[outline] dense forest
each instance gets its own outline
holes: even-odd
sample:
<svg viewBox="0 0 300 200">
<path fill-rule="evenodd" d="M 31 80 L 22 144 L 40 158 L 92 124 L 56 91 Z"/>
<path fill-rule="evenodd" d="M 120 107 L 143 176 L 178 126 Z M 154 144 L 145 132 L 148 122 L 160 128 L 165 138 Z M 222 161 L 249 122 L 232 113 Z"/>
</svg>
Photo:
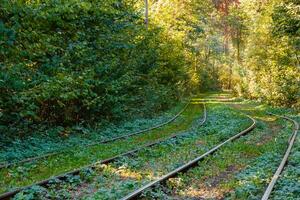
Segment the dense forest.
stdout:
<svg viewBox="0 0 300 200">
<path fill-rule="evenodd" d="M 0 15 L 0 68 L 0 117 L 1 123 L 10 125 L 23 124 L 29 125 L 40 123 L 58 124 L 63 126 L 78 123 L 91 123 L 97 120 L 117 121 L 131 116 L 148 115 L 165 109 L 184 96 L 199 91 L 230 89 L 240 96 L 257 99 L 274 105 L 299 107 L 299 44 L 299 2 L 295 0 L 255 0 L 251 1 L 225 0 L 184 1 L 182 0 L 150 1 L 148 25 L 144 22 L 144 2 L 131 0 L 121 1 L 112 0 L 100 1 L 77 0 L 63 1 L 56 0 L 34 1 L 1 0 Z"/>
<path fill-rule="evenodd" d="M 237 200 L 300 199 L 300 141 L 298 135 L 300 115 L 300 0 L 0 0 L 0 199 L 31 200 L 82 199 L 86 200 L 173 199 L 191 200 L 196 199 Z"/>
</svg>

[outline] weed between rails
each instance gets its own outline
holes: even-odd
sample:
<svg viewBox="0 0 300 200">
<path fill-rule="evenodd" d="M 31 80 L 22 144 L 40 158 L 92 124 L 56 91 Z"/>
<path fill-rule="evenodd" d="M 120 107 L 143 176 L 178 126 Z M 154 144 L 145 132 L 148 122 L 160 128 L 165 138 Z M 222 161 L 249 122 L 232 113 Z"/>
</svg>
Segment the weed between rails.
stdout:
<svg viewBox="0 0 300 200">
<path fill-rule="evenodd" d="M 147 191 L 144 195 L 144 199 L 225 199 L 229 200 L 236 199 L 244 200 L 260 199 L 263 194 L 265 188 L 281 160 L 287 145 L 287 141 L 292 131 L 292 125 L 281 119 L 274 121 L 275 119 L 265 115 L 262 108 L 259 110 L 253 110 L 249 108 L 253 105 L 240 106 L 240 108 L 245 108 L 260 119 L 255 130 L 249 134 L 230 144 L 225 147 L 212 156 L 199 163 L 199 166 L 180 176 L 169 180 L 166 185 Z M 297 185 L 288 192 L 297 190 Z"/>
<path fill-rule="evenodd" d="M 72 151 L 50 157 L 46 159 L 25 164 L 7 169 L 0 169 L 0 193 L 10 190 L 14 188 L 29 185 L 33 183 L 50 177 L 54 175 L 60 174 L 91 163 L 111 157 L 121 153 L 126 152 L 139 146 L 162 138 L 166 138 L 175 133 L 183 131 L 187 129 L 195 119 L 201 118 L 202 109 L 201 105 L 194 104 L 189 106 L 175 122 L 155 130 L 125 139 L 106 144 L 103 144 L 82 149 L 75 149 Z"/>
<path fill-rule="evenodd" d="M 213 105 L 209 107 L 208 121 L 205 126 L 197 128 L 198 122 L 195 122 L 193 128 L 181 136 L 175 139 L 169 140 L 159 145 L 152 148 L 148 148 L 135 154 L 134 156 L 124 157 L 109 165 L 98 165 L 96 169 L 92 171 L 90 177 L 82 176 L 77 176 L 78 183 L 74 184 L 67 181 L 63 183 L 54 184 L 47 189 L 47 194 L 52 198 L 65 198 L 67 199 L 71 197 L 77 199 L 118 199 L 148 182 L 170 171 L 203 153 L 216 144 L 226 139 L 249 126 L 251 122 L 249 119 L 224 105 Z M 16 199 L 25 195 L 33 194 L 32 191 L 25 191 L 17 194 Z M 45 194 L 34 192 L 34 195 L 41 195 L 45 198 Z M 67 198 L 66 193 L 69 195 Z"/>
</svg>

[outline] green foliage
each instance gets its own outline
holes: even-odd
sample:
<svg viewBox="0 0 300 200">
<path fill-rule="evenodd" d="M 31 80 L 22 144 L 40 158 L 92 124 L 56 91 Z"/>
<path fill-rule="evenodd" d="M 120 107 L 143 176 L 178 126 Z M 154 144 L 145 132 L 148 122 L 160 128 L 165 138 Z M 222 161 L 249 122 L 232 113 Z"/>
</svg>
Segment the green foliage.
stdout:
<svg viewBox="0 0 300 200">
<path fill-rule="evenodd" d="M 299 109 L 300 80 L 299 61 L 299 52 L 297 45 L 299 38 L 299 32 L 297 27 L 299 26 L 299 13 L 296 2 L 288 1 L 281 2 L 276 0 L 261 3 L 257 8 L 257 2 L 250 2 L 246 1 L 241 5 L 240 9 L 247 14 L 243 21 L 246 26 L 246 32 L 244 36 L 246 40 L 241 62 L 237 65 L 235 85 L 236 92 L 245 97 L 259 99 L 276 106 L 293 106 Z"/>
<path fill-rule="evenodd" d="M 236 178 L 239 182 L 237 186 L 234 191 L 234 192 L 231 193 L 227 199 L 247 199 L 252 200 L 260 198 L 263 191 L 264 186 L 268 183 L 268 178 L 272 175 L 275 170 L 276 172 L 276 165 L 280 159 L 280 155 L 272 153 L 265 153 L 265 154 L 261 156 L 255 160 L 254 165 L 244 170 L 237 175 Z"/>
<path fill-rule="evenodd" d="M 298 2 L 294 0 L 274 0 L 259 4 L 255 1 L 244 1 L 238 4 L 233 1 L 214 3 L 209 0 L 199 2 L 195 0 L 187 1 L 178 0 L 156 1 L 150 2 L 150 20 L 149 29 L 145 28 L 142 17 L 143 3 L 132 0 L 119 1 L 111 0 L 97 2 L 76 0 L 66 1 L 55 0 L 29 1 L 22 0 L 16 1 L 2 0 L 0 11 L 0 130 L 9 134 L 23 135 L 37 128 L 33 125 L 42 123 L 63 126 L 84 123 L 92 124 L 96 121 L 118 121 L 158 112 L 167 108 L 184 94 L 201 90 L 214 90 L 222 88 L 233 89 L 238 93 L 246 97 L 260 99 L 275 105 L 299 106 L 299 16 Z"/>
<path fill-rule="evenodd" d="M 50 197 L 50 196 L 45 188 L 38 186 L 34 186 L 30 188 L 17 194 L 14 198 L 16 200 L 33 200 L 39 198 L 49 199 Z"/>
<path fill-rule="evenodd" d="M 175 54 L 170 52 L 177 48 L 173 45 L 172 40 L 164 41 L 165 36 L 160 29 L 154 26 L 151 30 L 146 30 L 140 15 L 134 8 L 134 3 L 128 0 L 121 3 L 115 0 L 94 2 L 74 0 L 70 1 L 12 1 L 2 0 L 0 11 L 0 45 L 0 65 L 1 69 L 0 78 L 0 98 L 1 120 L 5 125 L 14 122 L 26 122 L 30 123 L 43 122 L 54 123 L 60 125 L 72 124 L 76 122 L 93 122 L 98 119 L 117 120 L 129 118 L 134 115 L 152 111 L 156 112 L 165 109 L 172 103 L 171 99 L 179 99 L 179 80 L 182 80 L 184 73 L 181 69 L 183 60 L 180 50 Z"/>
<path fill-rule="evenodd" d="M 300 49 L 300 21 L 299 17 L 300 13 L 299 7 L 300 5 L 299 1 L 293 0 L 286 0 L 281 3 L 277 4 L 274 9 L 274 12 L 272 16 L 274 25 L 273 27 L 273 31 L 274 35 L 281 36 L 281 37 L 286 36 L 288 36 L 291 41 L 291 43 L 295 48 L 295 49 L 299 51 Z"/>
</svg>

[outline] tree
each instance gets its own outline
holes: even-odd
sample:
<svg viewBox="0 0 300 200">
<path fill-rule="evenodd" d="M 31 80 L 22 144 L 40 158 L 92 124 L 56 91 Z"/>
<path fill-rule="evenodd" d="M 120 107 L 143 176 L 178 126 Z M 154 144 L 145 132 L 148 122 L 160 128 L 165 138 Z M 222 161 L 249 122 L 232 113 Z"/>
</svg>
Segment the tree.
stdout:
<svg viewBox="0 0 300 200">
<path fill-rule="evenodd" d="M 148 0 L 145 0 L 145 21 L 146 27 L 148 30 L 149 19 L 149 15 L 148 17 L 149 13 L 149 5 Z"/>
</svg>

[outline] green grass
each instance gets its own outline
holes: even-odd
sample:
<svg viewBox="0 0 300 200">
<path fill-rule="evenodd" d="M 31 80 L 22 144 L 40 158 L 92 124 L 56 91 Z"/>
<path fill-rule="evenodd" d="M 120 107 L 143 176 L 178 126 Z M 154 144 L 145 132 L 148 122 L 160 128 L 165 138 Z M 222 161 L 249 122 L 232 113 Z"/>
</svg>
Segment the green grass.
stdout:
<svg viewBox="0 0 300 200">
<path fill-rule="evenodd" d="M 109 124 L 97 123 L 91 127 L 78 124 L 70 127 L 64 127 L 58 126 L 50 128 L 41 126 L 35 130 L 33 129 L 28 136 L 14 138 L 12 134 L 9 135 L 12 137 L 6 137 L 5 133 L 0 140 L 0 146 L 4 146 L 0 150 L 0 162 L 12 162 L 24 159 L 30 157 L 39 156 L 50 152 L 57 151 L 67 148 L 71 148 L 75 146 L 79 147 L 88 144 L 93 143 L 96 141 L 102 141 L 119 136 L 125 135 L 152 127 L 167 121 L 173 117 L 182 109 L 186 102 L 182 102 L 166 112 L 157 114 L 156 112 L 151 114 L 152 118 L 140 118 L 117 124 Z"/>
<path fill-rule="evenodd" d="M 186 132 L 182 137 L 164 142 L 163 144 L 141 151 L 132 157 L 124 157 L 111 164 L 98 166 L 96 170 L 92 172 L 92 178 L 87 181 L 82 177 L 78 177 L 78 181 L 75 185 L 68 181 L 63 184 L 56 185 L 54 190 L 48 190 L 48 194 L 55 198 L 60 198 L 66 194 L 74 195 L 78 198 L 87 199 L 88 197 L 92 199 L 117 199 L 158 176 L 160 176 L 190 160 L 202 154 L 210 148 L 220 142 L 239 132 L 247 127 L 251 125 L 251 120 L 224 105 L 211 105 L 208 111 L 208 120 L 205 126 L 197 128 L 197 125 L 191 130 Z M 96 193 L 93 195 L 87 195 L 91 193 Z M 21 193 L 21 196 L 27 193 Z"/>
<path fill-rule="evenodd" d="M 10 190 L 17 187 L 29 185 L 33 183 L 71 170 L 100 160 L 105 159 L 138 147 L 138 146 L 161 138 L 165 138 L 177 132 L 180 132 L 188 129 L 194 120 L 202 117 L 202 105 L 192 104 L 186 110 L 175 122 L 155 130 L 132 137 L 107 144 L 103 144 L 87 148 L 75 149 L 71 152 L 53 156 L 43 160 L 30 163 L 8 169 L 2 169 L 0 172 L 0 177 L 2 177 L 0 181 L 0 193 Z"/>
<path fill-rule="evenodd" d="M 82 170 L 79 176 L 69 176 L 66 181 L 53 180 L 47 189 L 42 187 L 34 187 L 18 194 L 15 199 L 25 199 L 31 196 L 35 198 L 48 199 L 118 199 L 162 175 L 189 161 L 205 152 L 215 145 L 249 126 L 251 121 L 235 110 L 239 109 L 257 119 L 257 128 L 247 135 L 223 147 L 212 156 L 207 157 L 204 161 L 200 162 L 199 166 L 175 178 L 169 180 L 165 186 L 152 189 L 144 193 L 144 199 L 190 199 L 202 197 L 209 199 L 220 199 L 225 198 L 229 200 L 242 199 L 260 199 L 265 188 L 280 162 L 286 147 L 288 138 L 292 132 L 292 125 L 284 120 L 267 115 L 264 111 L 271 111 L 281 113 L 285 111 L 276 109 L 250 101 L 231 102 L 232 108 L 223 103 L 218 103 L 212 99 L 231 98 L 229 94 L 217 94 L 211 93 L 193 101 L 200 102 L 203 98 L 212 100 L 208 107 L 208 122 L 202 127 L 198 127 L 194 117 L 188 127 L 192 126 L 192 128 L 184 132 L 182 136 L 165 142 L 157 146 L 140 151 L 132 156 L 123 157 L 108 165 L 97 165 L 95 170 L 90 169 Z M 276 186 L 272 199 L 283 199 L 285 192 L 287 199 L 295 199 L 298 189 L 297 177 L 299 174 L 296 166 L 299 166 L 299 148 L 295 148 L 291 157 L 291 162 Z M 146 137 L 142 137 L 137 141 L 128 141 L 127 145 L 143 143 Z M 108 148 L 128 148 L 119 143 L 110 144 Z"/>
</svg>

